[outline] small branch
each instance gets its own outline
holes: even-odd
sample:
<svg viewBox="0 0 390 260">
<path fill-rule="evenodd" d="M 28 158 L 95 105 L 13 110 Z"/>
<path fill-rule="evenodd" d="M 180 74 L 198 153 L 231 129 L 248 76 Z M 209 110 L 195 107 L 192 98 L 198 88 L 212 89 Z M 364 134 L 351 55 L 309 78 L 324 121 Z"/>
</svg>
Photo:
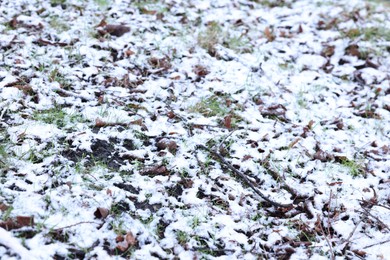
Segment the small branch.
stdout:
<svg viewBox="0 0 390 260">
<path fill-rule="evenodd" d="M 363 249 L 365 249 L 378 245 L 380 245 L 390 242 L 390 239 L 387 239 L 387 240 L 376 243 L 363 247 Z"/>
<path fill-rule="evenodd" d="M 219 159 L 222 164 L 223 164 L 232 171 L 240 177 L 242 178 L 245 183 L 246 184 L 258 195 L 263 199 L 272 205 L 276 207 L 289 208 L 293 206 L 293 204 L 282 204 L 274 201 L 269 198 L 254 186 L 253 184 L 245 174 L 239 171 L 235 168 L 228 162 L 224 159 L 222 155 L 221 155 L 217 152 L 210 149 L 203 145 L 197 145 L 197 148 L 199 148 L 207 151 Z"/>
<path fill-rule="evenodd" d="M 67 228 L 69 228 L 82 224 L 99 224 L 99 223 L 91 221 L 83 221 L 81 222 L 80 222 L 70 225 L 55 229 L 52 231 L 58 232 L 63 230 Z"/>
</svg>

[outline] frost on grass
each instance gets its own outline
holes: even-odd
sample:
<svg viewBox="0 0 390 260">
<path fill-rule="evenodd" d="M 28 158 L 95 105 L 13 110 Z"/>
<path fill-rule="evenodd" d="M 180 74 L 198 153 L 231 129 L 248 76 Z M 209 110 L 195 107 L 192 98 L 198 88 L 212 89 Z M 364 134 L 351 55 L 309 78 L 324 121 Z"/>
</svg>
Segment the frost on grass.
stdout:
<svg viewBox="0 0 390 260">
<path fill-rule="evenodd" d="M 267 258 L 383 258 L 389 254 L 389 168 L 390 105 L 389 6 L 379 1 L 210 1 L 115 1 L 101 0 L 79 1 L 50 0 L 44 1 L 3 1 L 0 7 L 0 149 L 0 256 L 5 259 L 31 255 L 38 259 L 59 258 L 187 259 L 210 258 L 248 259 Z"/>
</svg>

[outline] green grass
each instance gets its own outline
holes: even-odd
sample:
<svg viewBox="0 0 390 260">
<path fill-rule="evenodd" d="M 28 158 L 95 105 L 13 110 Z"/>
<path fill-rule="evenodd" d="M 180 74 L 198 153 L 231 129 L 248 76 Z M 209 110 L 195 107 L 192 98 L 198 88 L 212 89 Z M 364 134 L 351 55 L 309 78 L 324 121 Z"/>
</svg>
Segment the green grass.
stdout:
<svg viewBox="0 0 390 260">
<path fill-rule="evenodd" d="M 201 114 L 206 117 L 221 116 L 226 115 L 229 111 L 227 107 L 223 104 L 223 100 L 216 96 L 212 96 L 202 100 L 190 109 L 191 112 L 197 112 Z"/>
<path fill-rule="evenodd" d="M 70 27 L 66 21 L 61 18 L 57 16 L 51 16 L 50 19 L 49 23 L 51 27 L 57 31 L 59 33 L 66 31 L 67 31 L 71 28 Z"/>
<path fill-rule="evenodd" d="M 189 236 L 186 232 L 179 230 L 178 232 L 177 230 L 176 237 L 177 239 L 179 244 L 183 246 L 189 241 Z"/>
<path fill-rule="evenodd" d="M 378 26 L 380 27 L 357 28 L 353 28 L 343 33 L 345 37 L 352 38 L 350 39 L 355 39 L 359 37 L 361 37 L 366 41 L 374 41 L 379 40 L 390 41 L 390 29 L 383 26 Z"/>
<path fill-rule="evenodd" d="M 215 53 L 215 45 L 220 44 L 228 48 L 233 50 L 238 53 L 247 53 L 253 51 L 252 46 L 250 45 L 250 41 L 246 36 L 242 34 L 238 36 L 233 33 L 234 32 L 229 30 L 225 30 L 216 22 L 210 22 L 207 26 L 205 30 L 199 33 L 197 39 L 199 46 L 206 50 L 211 54 Z"/>
<path fill-rule="evenodd" d="M 341 165 L 342 165 L 347 168 L 348 168 L 350 174 L 354 177 L 360 176 L 364 174 L 365 173 L 364 168 L 364 167 L 362 164 L 352 160 L 346 159 L 345 159 L 341 161 Z"/>
<path fill-rule="evenodd" d="M 57 126 L 59 128 L 67 128 L 68 124 L 71 124 L 79 122 L 85 122 L 81 114 L 73 113 L 75 114 L 69 114 L 64 111 L 61 107 L 55 107 L 50 109 L 41 111 L 35 111 L 32 116 L 32 119 L 35 120 L 43 122 L 49 124 L 53 124 Z"/>
</svg>

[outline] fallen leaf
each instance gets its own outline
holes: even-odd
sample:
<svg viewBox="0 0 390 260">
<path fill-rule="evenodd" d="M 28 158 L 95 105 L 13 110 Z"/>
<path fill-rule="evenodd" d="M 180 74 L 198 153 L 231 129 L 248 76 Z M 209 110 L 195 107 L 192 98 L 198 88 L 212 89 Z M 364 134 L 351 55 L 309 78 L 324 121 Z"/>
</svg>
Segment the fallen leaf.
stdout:
<svg viewBox="0 0 390 260">
<path fill-rule="evenodd" d="M 9 207 L 9 206 L 3 203 L 0 203 L 0 211 L 6 211 Z"/>
<path fill-rule="evenodd" d="M 271 31 L 269 27 L 266 27 L 264 31 L 264 34 L 268 41 L 271 42 L 275 40 L 275 35 Z"/>
<path fill-rule="evenodd" d="M 161 165 L 155 165 L 140 171 L 140 174 L 143 175 L 149 175 L 153 176 L 160 175 L 168 175 L 169 173 L 168 169 L 165 166 Z"/>
<path fill-rule="evenodd" d="M 109 210 L 107 208 L 99 207 L 95 210 L 94 215 L 95 217 L 99 219 L 105 219 L 109 214 Z"/>
<path fill-rule="evenodd" d="M 158 12 L 154 10 L 149 10 L 143 7 L 141 9 L 140 7 L 140 12 L 141 14 L 154 15 Z"/>
<path fill-rule="evenodd" d="M 128 245 L 127 241 L 121 241 L 123 242 L 118 242 L 116 248 L 122 252 L 125 252 L 129 247 L 129 243 Z"/>
<path fill-rule="evenodd" d="M 136 240 L 136 239 L 132 233 L 132 232 L 129 231 L 129 233 L 128 231 L 125 237 L 125 241 L 129 244 L 127 245 L 133 246 L 135 245 L 137 241 Z"/>
<path fill-rule="evenodd" d="M 164 138 L 157 142 L 156 146 L 158 149 L 159 150 L 163 150 L 168 149 L 169 152 L 174 153 L 176 152 L 178 147 L 176 142 L 175 141 Z"/>
<path fill-rule="evenodd" d="M 342 181 L 338 181 L 336 182 L 327 183 L 328 186 L 332 186 L 344 184 L 343 183 Z"/>
<path fill-rule="evenodd" d="M 207 68 L 201 65 L 195 65 L 192 70 L 196 75 L 202 78 L 203 77 L 209 74 L 209 72 Z"/>
<path fill-rule="evenodd" d="M 103 34 L 103 35 L 108 33 L 109 34 L 118 37 L 120 37 L 126 33 L 130 32 L 130 28 L 126 26 L 122 25 L 111 24 L 107 24 L 104 28 L 104 30 L 100 30 L 99 33 Z"/>
<path fill-rule="evenodd" d="M 296 144 L 302 139 L 299 138 L 297 138 L 288 145 L 289 149 L 293 148 L 295 145 Z"/>
<path fill-rule="evenodd" d="M 330 161 L 334 159 L 334 157 L 328 153 L 323 151 L 320 149 L 313 155 L 313 159 L 320 160 L 322 162 L 326 162 Z"/>
<path fill-rule="evenodd" d="M 32 216 L 17 216 L 16 219 L 16 221 L 20 228 L 21 227 L 30 226 L 34 226 L 34 217 Z"/>
<path fill-rule="evenodd" d="M 231 127 L 232 115 L 228 115 L 224 117 L 224 126 L 229 129 L 231 129 L 232 125 Z"/>
<path fill-rule="evenodd" d="M 98 117 L 95 121 L 95 126 L 98 127 L 103 127 L 107 125 L 108 124 L 99 118 Z"/>
</svg>

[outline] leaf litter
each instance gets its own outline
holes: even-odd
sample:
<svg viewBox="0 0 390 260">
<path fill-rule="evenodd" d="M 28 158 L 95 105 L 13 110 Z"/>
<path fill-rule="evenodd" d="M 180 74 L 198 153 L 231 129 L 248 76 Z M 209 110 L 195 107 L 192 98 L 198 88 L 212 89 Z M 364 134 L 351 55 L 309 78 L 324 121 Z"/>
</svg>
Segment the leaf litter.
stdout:
<svg viewBox="0 0 390 260">
<path fill-rule="evenodd" d="M 0 141 L 0 255 L 2 259 L 104 259 L 111 258 L 152 259 L 289 259 L 384 258 L 389 255 L 390 99 L 389 4 L 378 1 L 223 1 L 68 1 L 3 1 L 0 7 Z"/>
</svg>

